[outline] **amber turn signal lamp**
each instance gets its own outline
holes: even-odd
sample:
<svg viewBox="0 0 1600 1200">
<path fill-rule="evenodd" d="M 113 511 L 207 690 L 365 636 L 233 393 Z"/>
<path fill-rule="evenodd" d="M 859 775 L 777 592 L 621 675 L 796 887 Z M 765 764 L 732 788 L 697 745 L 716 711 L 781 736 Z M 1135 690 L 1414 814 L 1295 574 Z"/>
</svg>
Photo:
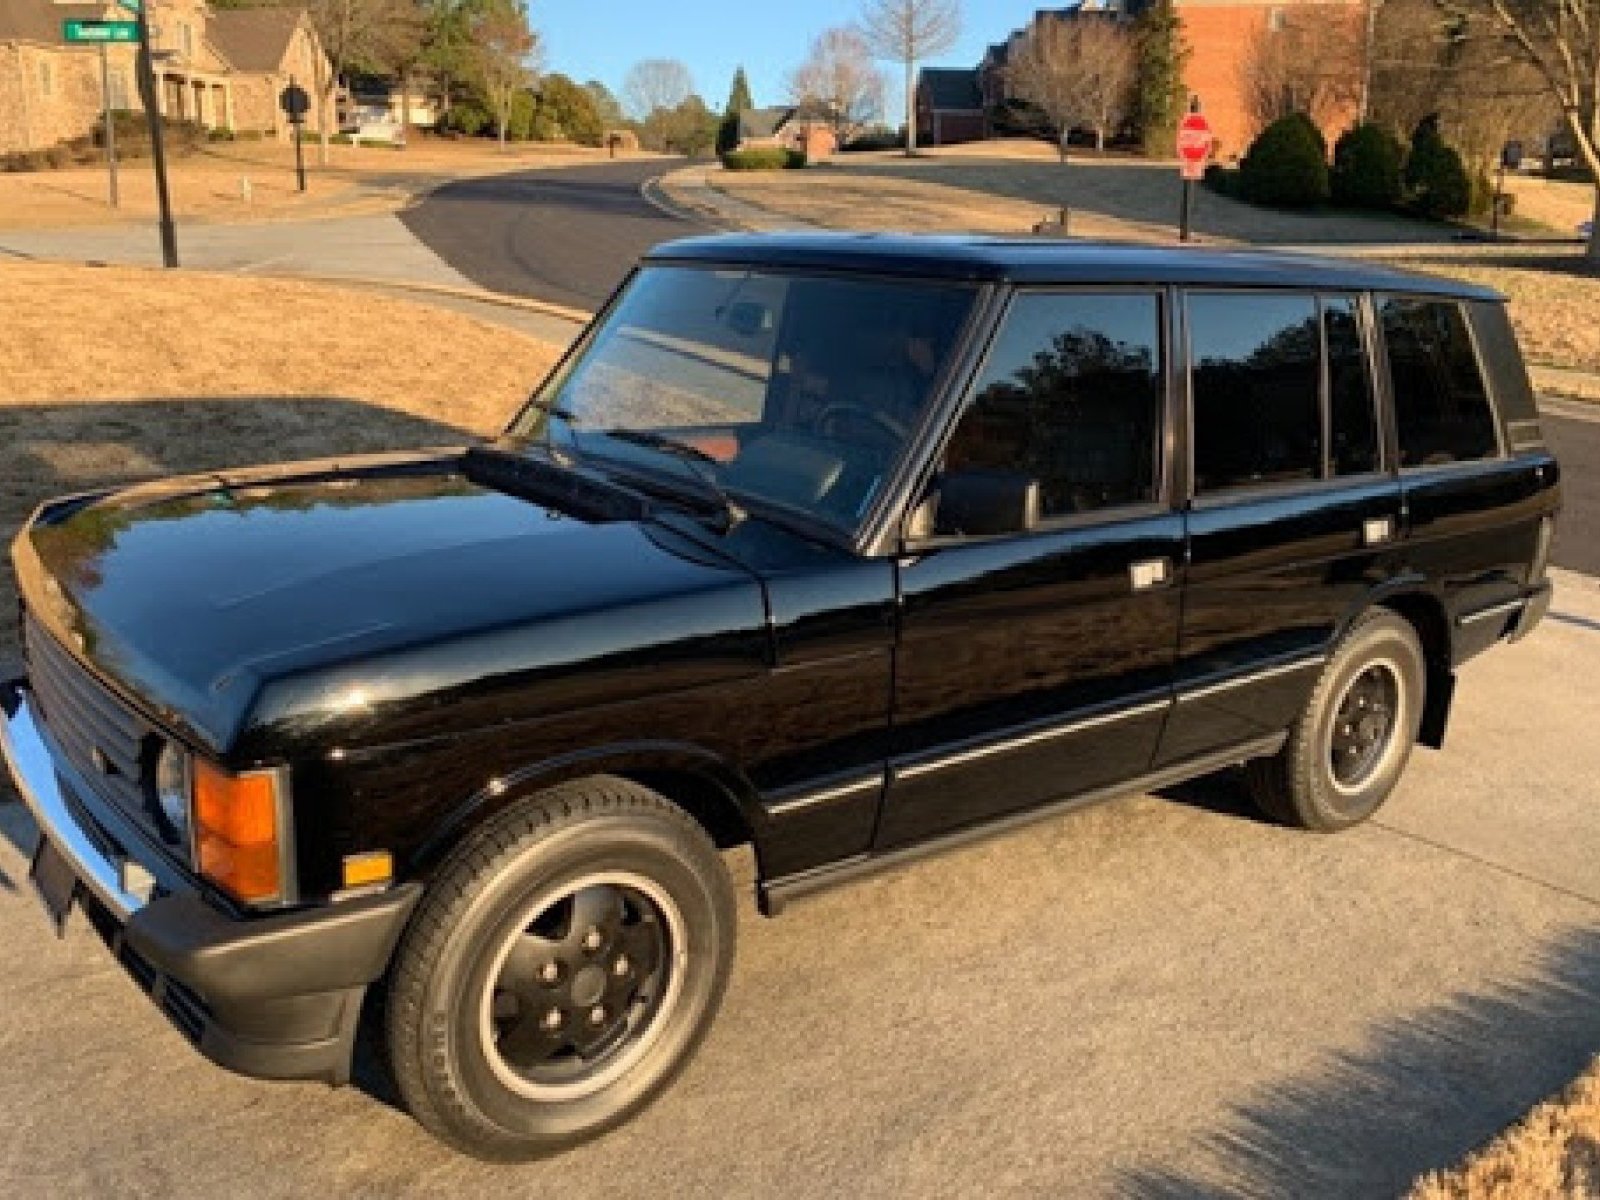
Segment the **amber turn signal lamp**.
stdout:
<svg viewBox="0 0 1600 1200">
<path fill-rule="evenodd" d="M 389 851 L 375 851 L 346 856 L 342 863 L 342 877 L 343 887 L 348 890 L 376 887 L 390 882 L 393 875 L 393 860 Z"/>
<path fill-rule="evenodd" d="M 279 900 L 282 895 L 278 817 L 278 780 L 275 772 L 267 771 L 232 775 L 198 759 L 194 765 L 195 842 L 200 873 L 241 901 L 257 903 Z"/>
</svg>

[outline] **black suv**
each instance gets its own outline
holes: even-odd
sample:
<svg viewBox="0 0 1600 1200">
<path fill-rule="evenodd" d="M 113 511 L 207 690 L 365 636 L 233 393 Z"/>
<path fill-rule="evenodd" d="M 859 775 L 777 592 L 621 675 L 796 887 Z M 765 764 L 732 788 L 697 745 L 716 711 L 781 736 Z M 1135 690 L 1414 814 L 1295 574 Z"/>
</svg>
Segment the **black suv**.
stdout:
<svg viewBox="0 0 1600 1200">
<path fill-rule="evenodd" d="M 28 676 L 4 687 L 3 752 L 43 832 L 32 877 L 58 925 L 76 904 L 147 993 L 209 1058 L 251 1075 L 345 1080 L 369 987 L 401 1094 L 423 1125 L 466 1152 L 513 1160 L 555 1150 L 616 1125 L 659 1093 L 705 1035 L 731 969 L 736 902 L 719 850 L 753 844 L 762 908 L 1041 814 L 1243 763 L 1247 787 L 1272 818 L 1324 832 L 1361 822 L 1395 787 L 1414 743 L 1441 744 L 1458 663 L 1533 626 L 1544 612 L 1557 478 L 1500 295 L 1363 264 L 1281 256 L 1056 242 L 796 235 L 685 240 L 653 252 L 498 440 L 464 449 L 222 472 L 47 503 L 15 542 Z"/>
</svg>

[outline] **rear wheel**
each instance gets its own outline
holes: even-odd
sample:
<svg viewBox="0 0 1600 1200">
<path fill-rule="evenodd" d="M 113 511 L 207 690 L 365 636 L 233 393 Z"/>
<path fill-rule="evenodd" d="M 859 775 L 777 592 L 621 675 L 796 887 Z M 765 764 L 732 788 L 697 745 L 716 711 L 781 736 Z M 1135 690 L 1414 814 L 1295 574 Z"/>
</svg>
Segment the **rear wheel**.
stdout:
<svg viewBox="0 0 1600 1200">
<path fill-rule="evenodd" d="M 602 778 L 560 787 L 524 802 L 491 821 L 443 864 L 398 950 L 387 1009 L 389 1051 L 400 1092 L 415 1117 L 440 1139 L 479 1157 L 506 1161 L 540 1157 L 596 1136 L 638 1112 L 669 1084 L 703 1038 L 719 1005 L 732 962 L 735 910 L 731 881 L 714 846 L 694 820 L 655 794 L 623 780 Z"/>
<path fill-rule="evenodd" d="M 1269 816 L 1286 824 L 1323 832 L 1338 831 L 1365 820 L 1382 805 L 1403 773 L 1421 723 L 1426 677 L 1423 653 L 1414 628 L 1403 618 L 1387 609 L 1374 609 L 1356 621 L 1331 658 L 1280 753 L 1247 764 L 1246 780 L 1255 802 Z"/>
</svg>

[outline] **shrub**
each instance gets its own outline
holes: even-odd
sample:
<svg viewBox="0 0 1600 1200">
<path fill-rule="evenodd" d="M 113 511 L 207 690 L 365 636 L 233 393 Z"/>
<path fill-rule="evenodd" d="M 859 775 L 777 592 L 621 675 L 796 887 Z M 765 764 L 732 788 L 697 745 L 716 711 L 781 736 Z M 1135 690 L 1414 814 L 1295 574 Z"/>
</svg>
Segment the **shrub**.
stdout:
<svg viewBox="0 0 1600 1200">
<path fill-rule="evenodd" d="M 796 169 L 806 166 L 806 155 L 802 152 L 776 146 L 765 146 L 729 151 L 720 157 L 725 169 L 735 171 Z"/>
<path fill-rule="evenodd" d="M 1445 143 L 1439 132 L 1437 118 L 1430 116 L 1419 123 L 1414 132 L 1404 174 L 1407 201 L 1417 212 L 1430 217 L 1458 217 L 1466 214 L 1471 203 L 1471 182 L 1459 153 Z"/>
<path fill-rule="evenodd" d="M 235 136 L 238 141 L 255 142 L 263 141 L 267 135 L 265 131 L 257 129 L 235 130 Z"/>
<path fill-rule="evenodd" d="M 1207 187 L 1220 195 L 1231 198 L 1240 198 L 1240 173 L 1238 169 L 1228 167 L 1215 162 L 1208 165 L 1205 169 L 1202 182 Z"/>
<path fill-rule="evenodd" d="M 491 114 L 480 104 L 474 101 L 468 100 L 455 103 L 447 113 L 441 115 L 438 126 L 441 131 L 458 133 L 468 136 L 475 136 L 492 127 Z"/>
<path fill-rule="evenodd" d="M 904 149 L 905 140 L 903 132 L 884 128 L 865 131 L 851 139 L 843 148 L 847 151 L 879 151 Z"/>
<path fill-rule="evenodd" d="M 1405 148 L 1388 130 L 1374 123 L 1365 123 L 1353 127 L 1342 135 L 1335 145 L 1330 180 L 1331 195 L 1335 203 L 1354 208 L 1388 209 L 1398 204 L 1402 194 L 1401 174 Z"/>
<path fill-rule="evenodd" d="M 1293 113 L 1269 124 L 1256 138 L 1241 161 L 1238 181 L 1242 198 L 1258 204 L 1290 208 L 1310 207 L 1325 202 L 1330 194 L 1325 142 L 1315 124 L 1304 113 Z"/>
<path fill-rule="evenodd" d="M 149 125 L 143 113 L 126 110 L 113 110 L 112 122 L 120 155 L 126 151 L 131 158 L 148 155 L 151 143 Z M 196 121 L 161 118 L 164 144 L 169 154 L 179 155 L 196 150 L 207 141 L 211 131 Z M 105 139 L 104 119 L 96 122 L 93 136 L 96 146 L 103 146 Z"/>
<path fill-rule="evenodd" d="M 533 95 L 526 91 L 519 91 L 513 95 L 506 123 L 506 138 L 511 141 L 528 141 L 534 136 L 536 105 Z M 491 120 L 490 133 L 498 133 L 498 127 Z"/>
<path fill-rule="evenodd" d="M 209 130 L 207 136 L 208 140 L 214 142 L 231 142 L 236 140 L 236 135 L 233 130 L 222 127 L 217 127 Z"/>
</svg>

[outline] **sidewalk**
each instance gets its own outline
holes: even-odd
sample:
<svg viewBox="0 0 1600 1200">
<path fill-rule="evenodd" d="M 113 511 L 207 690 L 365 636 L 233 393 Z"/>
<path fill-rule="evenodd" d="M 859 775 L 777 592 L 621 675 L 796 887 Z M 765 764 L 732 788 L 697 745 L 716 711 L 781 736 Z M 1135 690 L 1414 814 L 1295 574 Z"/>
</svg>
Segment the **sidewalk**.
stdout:
<svg viewBox="0 0 1600 1200">
<path fill-rule="evenodd" d="M 732 232 L 779 232 L 825 228 L 813 222 L 756 205 L 730 195 L 715 186 L 709 176 L 722 170 L 719 166 L 696 165 L 682 168 L 657 177 L 645 189 L 646 199 L 674 215 L 688 215 Z"/>
</svg>

